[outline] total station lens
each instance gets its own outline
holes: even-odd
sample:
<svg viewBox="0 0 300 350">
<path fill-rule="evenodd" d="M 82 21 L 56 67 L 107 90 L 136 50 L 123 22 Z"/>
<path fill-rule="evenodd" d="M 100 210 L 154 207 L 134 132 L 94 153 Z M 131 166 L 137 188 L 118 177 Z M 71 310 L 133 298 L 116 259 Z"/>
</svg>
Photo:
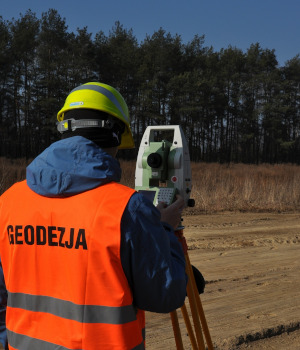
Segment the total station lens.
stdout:
<svg viewBox="0 0 300 350">
<path fill-rule="evenodd" d="M 160 167 L 162 163 L 162 159 L 161 155 L 160 155 L 156 153 L 152 153 L 148 156 L 147 160 L 147 164 L 152 168 L 158 168 Z"/>
</svg>

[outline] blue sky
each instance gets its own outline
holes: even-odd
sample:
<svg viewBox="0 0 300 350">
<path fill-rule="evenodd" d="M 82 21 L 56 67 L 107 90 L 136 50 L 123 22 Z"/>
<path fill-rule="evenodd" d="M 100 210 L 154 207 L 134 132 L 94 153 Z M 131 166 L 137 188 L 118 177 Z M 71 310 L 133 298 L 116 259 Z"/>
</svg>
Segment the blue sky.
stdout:
<svg viewBox="0 0 300 350">
<path fill-rule="evenodd" d="M 37 0 L 0 0 L 0 15 L 6 20 L 17 19 L 30 8 L 39 17 L 50 8 L 56 9 L 62 18 L 65 18 L 69 31 L 76 32 L 77 28 L 87 27 L 89 33 L 95 34 L 100 31 L 108 35 L 115 22 L 119 20 L 125 29 L 132 29 L 134 35 L 140 43 L 147 35 L 151 35 L 161 27 L 167 32 L 180 35 L 184 44 L 191 41 L 196 34 L 205 36 L 205 46 L 212 46 L 216 52 L 231 45 L 245 51 L 254 43 L 258 42 L 263 49 L 274 49 L 280 65 L 284 65 L 286 61 L 300 54 L 300 0 L 179 0 L 80 0 L 53 0 L 49 1 Z"/>
</svg>

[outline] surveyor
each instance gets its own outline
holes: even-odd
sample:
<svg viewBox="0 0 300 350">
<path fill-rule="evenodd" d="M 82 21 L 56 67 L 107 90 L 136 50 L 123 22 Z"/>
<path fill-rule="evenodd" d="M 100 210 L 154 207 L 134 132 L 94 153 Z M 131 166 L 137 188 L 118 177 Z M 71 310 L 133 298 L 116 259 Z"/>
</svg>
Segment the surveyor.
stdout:
<svg viewBox="0 0 300 350">
<path fill-rule="evenodd" d="M 169 208 L 160 205 L 156 208 L 151 202 L 132 189 L 120 184 L 121 170 L 116 156 L 118 149 L 134 148 L 127 105 L 118 91 L 112 87 L 103 83 L 93 82 L 81 85 L 71 91 L 58 115 L 58 129 L 63 138 L 51 145 L 32 161 L 26 169 L 26 180 L 15 184 L 0 197 L 0 255 L 4 276 L 0 276 L 1 290 L 1 316 L 5 314 L 7 296 L 6 325 L 2 316 L 0 341 L 5 347 L 5 328 L 7 333 L 8 344 L 11 349 L 31 350 L 38 349 L 82 349 L 86 350 L 145 349 L 145 310 L 160 313 L 169 313 L 184 304 L 186 289 L 185 261 L 181 246 L 173 232 L 179 223 L 184 203 L 180 196 Z"/>
</svg>

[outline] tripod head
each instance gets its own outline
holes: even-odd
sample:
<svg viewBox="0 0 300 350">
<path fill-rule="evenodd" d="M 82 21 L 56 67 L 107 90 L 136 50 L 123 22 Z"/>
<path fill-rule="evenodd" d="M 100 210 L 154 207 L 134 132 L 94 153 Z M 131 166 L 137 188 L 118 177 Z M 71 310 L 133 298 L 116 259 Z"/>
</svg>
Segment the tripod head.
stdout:
<svg viewBox="0 0 300 350">
<path fill-rule="evenodd" d="M 141 141 L 136 165 L 135 178 L 135 189 L 139 192 L 146 196 L 156 205 L 161 201 L 169 205 L 174 201 L 176 194 L 180 194 L 184 198 L 185 206 L 194 206 L 195 202 L 190 197 L 192 187 L 192 183 L 189 152 L 186 140 L 180 125 L 170 125 L 168 126 L 148 126 L 145 131 Z"/>
</svg>

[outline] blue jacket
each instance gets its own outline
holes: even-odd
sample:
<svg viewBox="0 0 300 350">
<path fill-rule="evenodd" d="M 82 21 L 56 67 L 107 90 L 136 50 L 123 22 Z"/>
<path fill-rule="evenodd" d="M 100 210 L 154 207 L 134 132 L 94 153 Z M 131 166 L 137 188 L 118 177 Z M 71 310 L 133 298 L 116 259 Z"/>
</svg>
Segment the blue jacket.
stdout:
<svg viewBox="0 0 300 350">
<path fill-rule="evenodd" d="M 178 241 L 171 226 L 160 221 L 160 213 L 149 200 L 139 193 L 135 193 L 130 199 L 124 212 L 121 222 L 121 262 L 133 294 L 135 304 L 137 308 L 151 312 L 166 313 L 174 310 L 183 305 L 186 294 L 186 286 L 187 278 L 185 272 L 185 261 L 181 245 Z M 118 161 L 109 155 L 92 142 L 80 136 L 76 136 L 54 143 L 43 152 L 27 167 L 26 178 L 28 186 L 35 192 L 45 197 L 64 197 L 74 195 L 97 187 L 112 181 L 119 182 L 121 178 L 121 169 Z M 0 341 L 4 344 L 6 339 L 5 326 L 6 289 L 2 269 L 0 264 Z"/>
</svg>

